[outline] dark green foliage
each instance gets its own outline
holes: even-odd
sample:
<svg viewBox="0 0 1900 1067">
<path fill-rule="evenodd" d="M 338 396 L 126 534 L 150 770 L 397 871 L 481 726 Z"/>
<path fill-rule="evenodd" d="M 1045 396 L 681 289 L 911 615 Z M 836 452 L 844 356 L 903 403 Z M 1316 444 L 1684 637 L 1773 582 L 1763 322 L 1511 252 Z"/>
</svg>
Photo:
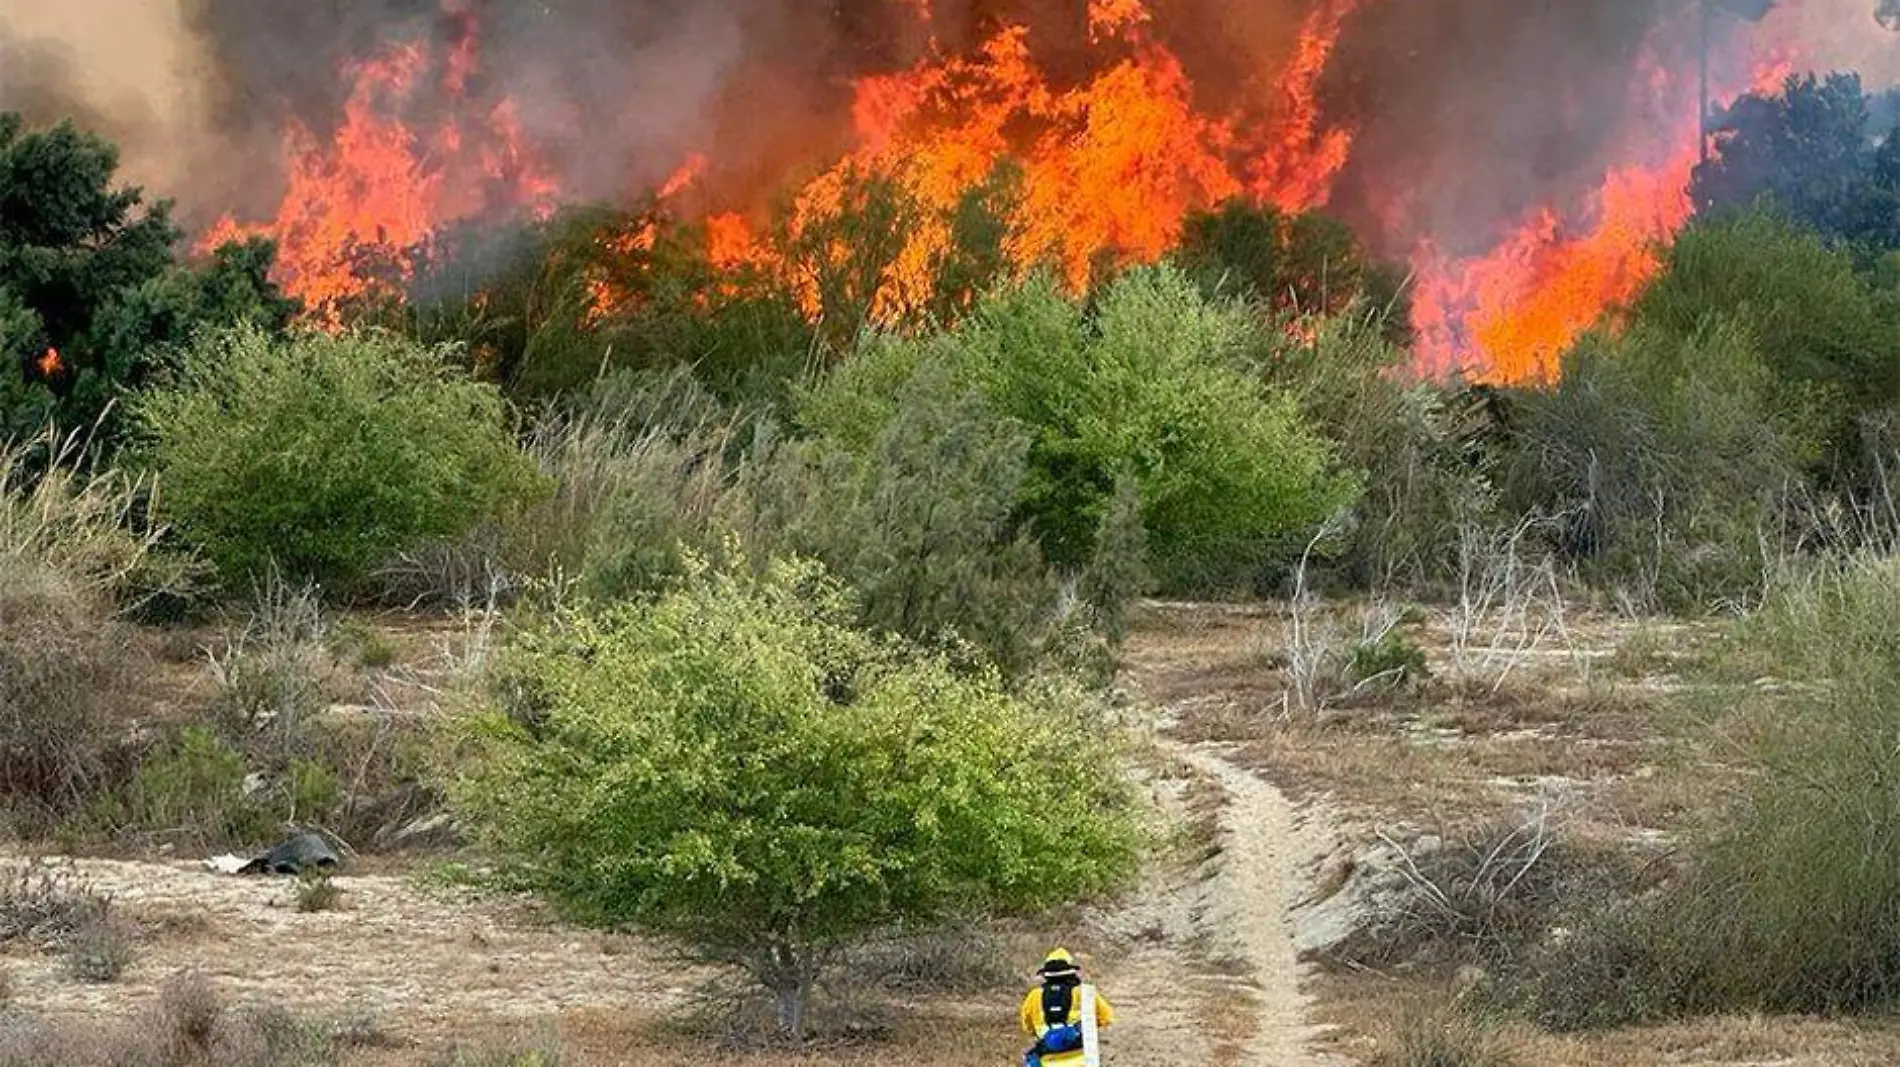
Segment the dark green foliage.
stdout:
<svg viewBox="0 0 1900 1067">
<path fill-rule="evenodd" d="M 1700 213 L 1707 216 L 1747 210 L 1766 197 L 1800 223 L 1830 237 L 1873 248 L 1900 248 L 1900 177 L 1890 165 L 1896 149 L 1889 128 L 1873 128 L 1868 101 L 1857 74 L 1835 74 L 1821 80 L 1811 75 L 1790 76 L 1777 95 L 1747 95 L 1729 107 L 1715 127 L 1716 150 L 1710 161 L 1696 168 L 1691 192 Z M 1884 137 L 1888 144 L 1877 152 L 1875 145 Z"/>
<path fill-rule="evenodd" d="M 953 634 L 979 647 L 1008 677 L 1022 677 L 1042 660 L 1052 633 L 1058 588 L 1035 543 L 1017 531 L 1011 515 L 1027 473 L 1028 436 L 1021 427 L 995 416 L 977 392 L 957 387 L 941 369 L 923 368 L 898 394 L 898 409 L 868 451 L 858 456 L 821 442 L 789 450 L 777 464 L 758 468 L 750 486 L 762 512 L 786 516 L 775 543 L 779 550 L 821 560 L 856 591 L 864 625 L 920 641 L 935 642 Z"/>
<path fill-rule="evenodd" d="M 1371 258 L 1352 231 L 1340 221 L 1314 213 L 1289 215 L 1272 206 L 1234 198 L 1212 211 L 1193 212 L 1186 218 L 1177 260 L 1210 293 L 1236 293 L 1262 301 L 1282 314 L 1321 316 L 1338 315 L 1359 304 L 1373 308 L 1389 338 L 1400 343 L 1408 340 L 1410 312 L 1401 271 Z"/>
<path fill-rule="evenodd" d="M 205 338 L 193 348 L 174 387 L 145 395 L 135 410 L 150 443 L 150 461 L 166 487 L 166 506 L 179 531 L 230 579 L 262 574 L 273 563 L 291 577 L 345 587 L 397 551 L 429 538 L 455 536 L 479 519 L 507 511 L 539 491 L 538 478 L 513 440 L 500 394 L 445 367 L 443 354 L 387 337 L 306 335 L 278 344 L 256 329 Z"/>
<path fill-rule="evenodd" d="M 1374 681 L 1396 686 L 1426 678 L 1429 674 L 1426 655 L 1401 629 L 1394 627 L 1381 634 L 1355 642 L 1349 647 L 1346 667 L 1348 678 L 1357 685 Z"/>
<path fill-rule="evenodd" d="M 1900 303 L 1856 274 L 1852 258 L 1771 212 L 1755 211 L 1725 221 L 1696 224 L 1681 234 L 1666 256 L 1663 273 L 1634 305 L 1634 322 L 1678 344 L 1707 333 L 1715 319 L 1728 319 L 1774 378 L 1772 403 L 1786 412 L 1800 411 L 1801 433 L 1814 473 L 1837 484 L 1860 466 L 1859 418 L 1900 401 Z"/>
<path fill-rule="evenodd" d="M 1594 577 L 1632 593 L 1638 601 L 1694 611 L 1725 601 L 1744 600 L 1759 587 L 1766 550 L 1779 543 L 1780 508 L 1802 477 L 1804 411 L 1791 409 L 1745 326 L 1711 317 L 1700 331 L 1683 340 L 1642 324 L 1619 338 L 1588 336 L 1566 360 L 1562 379 L 1552 391 L 1521 394 L 1514 408 L 1515 438 L 1508 468 L 1508 507 L 1517 512 L 1542 511 L 1558 518 L 1567 552 L 1587 560 Z"/>
<path fill-rule="evenodd" d="M 780 1028 L 800 1036 L 806 999 L 829 951 L 890 926 L 1047 906 L 1114 887 L 1134 869 L 1135 845 L 1128 790 L 1095 712 L 1063 691 L 1041 690 L 1032 702 L 1008 695 L 992 675 L 954 671 L 942 658 L 856 630 L 844 589 L 811 565 L 777 564 L 762 576 L 694 567 L 676 590 L 654 602 L 580 608 L 552 629 L 529 634 L 513 654 L 511 670 L 536 697 L 529 706 L 488 708 L 459 722 L 459 749 L 445 766 L 456 803 L 517 885 L 539 891 L 577 921 L 636 924 L 685 939 L 748 971 L 778 996 Z"/>
<path fill-rule="evenodd" d="M 164 201 L 144 209 L 139 189 L 111 187 L 119 159 L 115 147 L 66 123 L 45 131 L 27 131 L 18 115 L 0 113 L 0 350 L 0 438 L 30 434 L 54 420 L 66 425 L 92 425 L 124 389 L 140 387 L 172 346 L 185 341 L 200 327 L 248 322 L 270 329 L 282 328 L 294 308 L 266 279 L 273 252 L 267 243 L 224 247 L 202 268 L 173 267 L 173 246 L 179 236 Z M 58 352 L 57 366 L 45 357 L 50 349 Z M 115 437 L 115 421 L 101 439 Z"/>
</svg>

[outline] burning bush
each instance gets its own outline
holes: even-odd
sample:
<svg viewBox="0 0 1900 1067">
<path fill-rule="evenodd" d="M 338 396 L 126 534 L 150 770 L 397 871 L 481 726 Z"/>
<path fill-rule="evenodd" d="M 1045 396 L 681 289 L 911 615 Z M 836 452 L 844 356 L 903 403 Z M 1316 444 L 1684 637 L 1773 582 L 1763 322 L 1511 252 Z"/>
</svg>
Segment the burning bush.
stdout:
<svg viewBox="0 0 1900 1067">
<path fill-rule="evenodd" d="M 202 340 L 191 352 L 176 386 L 142 397 L 135 410 L 150 441 L 149 459 L 166 484 L 168 509 L 178 529 L 229 577 L 260 574 L 274 563 L 291 576 L 347 586 L 394 553 L 426 539 L 457 535 L 482 517 L 512 509 L 541 488 L 532 466 L 513 441 L 502 399 L 493 388 L 469 381 L 449 368 L 447 353 L 420 348 L 390 337 L 304 335 L 279 344 L 258 330 L 243 329 Z"/>
</svg>

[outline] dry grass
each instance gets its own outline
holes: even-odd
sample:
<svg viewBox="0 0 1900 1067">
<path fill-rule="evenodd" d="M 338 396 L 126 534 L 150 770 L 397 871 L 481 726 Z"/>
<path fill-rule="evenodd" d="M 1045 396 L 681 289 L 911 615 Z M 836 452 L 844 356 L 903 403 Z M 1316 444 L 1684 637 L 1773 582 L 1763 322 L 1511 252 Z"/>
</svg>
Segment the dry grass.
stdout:
<svg viewBox="0 0 1900 1067">
<path fill-rule="evenodd" d="M 1284 715 L 1292 682 L 1276 649 L 1286 626 L 1276 610 L 1173 606 L 1149 609 L 1139 617 L 1129 648 L 1130 666 L 1144 694 L 1173 708 L 1172 738 L 1187 742 L 1234 742 L 1242 746 L 1237 758 L 1300 797 L 1333 797 L 1378 822 L 1437 829 L 1468 826 L 1529 801 L 1562 802 L 1574 818 L 1614 827 L 1655 828 L 1680 809 L 1679 778 L 1659 772 L 1678 763 L 1681 725 L 1647 687 L 1592 668 L 1636 622 L 1568 612 L 1564 631 L 1573 646 L 1525 653 L 1517 663 L 1490 666 L 1508 683 L 1472 685 L 1459 680 L 1444 623 L 1423 626 L 1416 635 L 1435 680 L 1396 691 L 1362 693 L 1313 716 Z M 1340 616 L 1364 616 L 1373 609 L 1334 604 Z"/>
<path fill-rule="evenodd" d="M 1575 1035 L 1553 1035 L 1521 1023 L 1505 1023 L 1489 1031 L 1493 1040 L 1524 1067 L 1755 1067 L 1884 1067 L 1900 1061 L 1900 1018 L 1827 1019 L 1800 1017 L 1724 1016 L 1663 1025 Z M 1344 972 L 1325 975 L 1316 981 L 1318 1022 L 1332 1029 L 1322 1048 L 1357 1064 L 1400 1064 L 1401 1034 L 1394 1024 L 1395 1005 L 1445 1004 L 1444 981 L 1434 976 L 1393 977 Z"/>
<path fill-rule="evenodd" d="M 1563 820 L 1564 867 L 1581 877 L 1563 892 L 1588 897 L 1626 892 L 1589 877 L 1620 865 L 1654 874 L 1641 859 L 1707 809 L 1714 789 L 1738 773 L 1694 742 L 1696 725 L 1678 707 L 1684 667 L 1704 658 L 1714 626 L 1633 619 L 1566 607 L 1526 633 L 1535 638 L 1507 664 L 1468 639 L 1461 656 L 1470 663 L 1490 655 L 1488 682 L 1460 684 L 1457 639 L 1440 618 L 1415 632 L 1434 677 L 1422 686 L 1339 703 L 1314 716 L 1285 716 L 1288 658 L 1278 648 L 1288 627 L 1281 608 L 1149 605 L 1136 617 L 1127 653 L 1137 687 L 1175 713 L 1169 733 L 1175 740 L 1238 742 L 1237 758 L 1302 799 L 1323 799 L 1370 844 L 1382 829 L 1407 847 L 1422 833 L 1456 841 L 1510 812 L 1546 809 Z M 1773 1062 L 1809 1067 L 1900 1062 L 1900 1021 L 1837 1021 L 1776 1017 L 1711 1019 L 1647 1028 L 1553 1037 L 1521 1022 L 1502 1028 L 1495 1043 L 1527 1065 L 1629 1064 L 1633 1067 Z M 1394 975 L 1382 964 L 1327 973 L 1317 984 L 1319 1023 L 1335 1026 L 1329 1049 L 1358 1063 L 1405 1063 L 1392 1026 L 1394 1005 L 1422 998 L 1443 1000 L 1452 969 L 1469 955 Z M 1489 883 L 1450 871 L 1426 872 L 1429 880 L 1479 890 Z M 1339 619 L 1352 619 L 1360 607 L 1331 604 Z M 1542 911 L 1524 920 L 1531 930 L 1551 916 Z M 1455 906 L 1432 914 L 1461 918 Z"/>
</svg>

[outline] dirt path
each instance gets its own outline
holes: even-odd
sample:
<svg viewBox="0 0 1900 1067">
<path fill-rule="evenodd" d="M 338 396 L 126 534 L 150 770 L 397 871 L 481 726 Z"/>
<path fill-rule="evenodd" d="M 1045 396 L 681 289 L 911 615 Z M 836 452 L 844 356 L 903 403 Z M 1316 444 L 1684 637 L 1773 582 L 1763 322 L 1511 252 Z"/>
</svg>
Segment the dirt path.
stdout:
<svg viewBox="0 0 1900 1067">
<path fill-rule="evenodd" d="M 1302 989 L 1303 968 L 1296 950 L 1292 910 L 1305 896 L 1306 870 L 1312 858 L 1311 834 L 1306 833 L 1291 802 L 1270 783 L 1228 761 L 1215 747 L 1174 745 L 1175 752 L 1219 784 L 1227 797 L 1219 817 L 1221 861 L 1211 896 L 1213 927 L 1228 939 L 1237 956 L 1251 966 L 1256 992 L 1257 1025 L 1242 1062 L 1250 1067 L 1332 1067 L 1332 1061 L 1318 1057 L 1308 1046 L 1318 1032 L 1305 1021 L 1308 999 Z"/>
</svg>

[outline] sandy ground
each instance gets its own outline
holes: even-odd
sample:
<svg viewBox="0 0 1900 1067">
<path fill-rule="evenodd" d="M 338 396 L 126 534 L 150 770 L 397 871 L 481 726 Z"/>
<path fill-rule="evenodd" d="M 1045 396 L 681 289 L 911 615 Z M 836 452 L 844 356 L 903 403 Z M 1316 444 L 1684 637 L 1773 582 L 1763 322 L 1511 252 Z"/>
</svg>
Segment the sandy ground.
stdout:
<svg viewBox="0 0 1900 1067">
<path fill-rule="evenodd" d="M 298 912 L 292 880 L 219 875 L 195 860 L 144 862 L 82 859 L 70 863 L 140 929 L 138 958 L 117 983 L 93 986 L 72 979 L 58 956 L 17 948 L 0 955 L 14 1006 L 52 1016 L 125 1015 L 154 1000 L 165 981 L 181 971 L 201 971 L 233 1000 L 275 1002 L 303 1014 L 363 1016 L 406 1047 L 423 1050 L 484 1028 L 635 1031 L 686 1005 L 703 976 L 639 939 L 574 930 L 547 921 L 528 905 L 433 889 L 375 867 L 334 878 L 345 897 L 338 911 Z M 1158 740 L 1176 795 L 1192 781 L 1211 802 L 1215 837 L 1206 859 L 1163 860 L 1136 898 L 1110 909 L 1082 913 L 1071 927 L 1046 931 L 1051 944 L 1074 941 L 1121 1016 L 1105 1039 L 1113 1067 L 1333 1067 L 1308 1049 L 1316 1033 L 1288 910 L 1306 895 L 1322 827 L 1225 747 L 1165 739 Z M 1129 680 L 1157 709 L 1156 735 L 1208 682 L 1190 656 L 1152 647 L 1146 663 L 1139 652 Z M 1018 993 L 993 996 L 931 999 L 927 1008 L 988 1039 L 1011 1040 Z M 590 1044 L 584 1063 L 642 1062 L 621 1049 L 600 1054 Z"/>
<path fill-rule="evenodd" d="M 1196 768 L 1216 779 L 1227 797 L 1220 815 L 1221 866 L 1217 879 L 1215 926 L 1237 940 L 1240 957 L 1250 963 L 1256 988 L 1257 1028 L 1244 1062 L 1257 1067 L 1330 1067 L 1335 1061 L 1319 1059 L 1308 1047 L 1319 1034 L 1309 1023 L 1309 1000 L 1304 988 L 1308 976 L 1296 950 L 1292 908 L 1306 896 L 1306 872 L 1320 856 L 1308 827 L 1302 826 L 1294 806 L 1273 785 L 1225 760 L 1219 753 L 1203 747 L 1191 750 L 1187 757 Z"/>
<path fill-rule="evenodd" d="M 405 1037 L 424 1041 L 453 1032 L 473 1016 L 530 1021 L 605 1003 L 662 1011 L 681 1002 L 690 978 L 639 942 L 545 924 L 525 907 L 420 889 L 404 878 L 382 875 L 334 878 L 344 896 L 339 910 L 305 913 L 295 909 L 295 884 L 291 879 L 223 876 L 193 864 L 80 860 L 76 869 L 142 929 L 138 957 L 120 981 L 103 986 L 72 981 L 55 956 L 14 954 L 5 960 L 15 1002 L 41 1013 L 82 1015 L 130 1009 L 156 995 L 160 983 L 182 970 L 198 970 L 238 1000 L 267 1000 L 316 1015 L 365 1013 Z"/>
</svg>

